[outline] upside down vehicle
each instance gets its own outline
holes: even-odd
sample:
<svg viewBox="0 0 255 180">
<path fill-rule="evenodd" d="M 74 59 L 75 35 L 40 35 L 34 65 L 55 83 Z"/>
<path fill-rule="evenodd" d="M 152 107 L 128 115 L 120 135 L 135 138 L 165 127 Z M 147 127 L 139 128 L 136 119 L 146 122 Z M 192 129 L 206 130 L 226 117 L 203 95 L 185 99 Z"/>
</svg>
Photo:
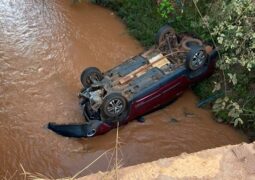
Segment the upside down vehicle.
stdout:
<svg viewBox="0 0 255 180">
<path fill-rule="evenodd" d="M 109 131 L 118 125 L 123 125 L 169 103 L 180 96 L 188 87 L 208 77 L 213 73 L 218 54 L 217 49 L 213 46 L 205 42 L 186 33 L 176 34 L 173 28 L 166 24 L 160 29 L 156 35 L 156 41 L 155 45 L 146 51 L 127 60 L 123 63 L 103 73 L 97 67 L 88 67 L 82 72 L 80 78 L 83 88 L 79 94 L 80 103 L 86 122 L 82 124 L 68 124 L 60 125 L 52 123 L 48 123 L 48 128 L 62 135 L 72 137 L 90 137 L 103 134 Z"/>
</svg>

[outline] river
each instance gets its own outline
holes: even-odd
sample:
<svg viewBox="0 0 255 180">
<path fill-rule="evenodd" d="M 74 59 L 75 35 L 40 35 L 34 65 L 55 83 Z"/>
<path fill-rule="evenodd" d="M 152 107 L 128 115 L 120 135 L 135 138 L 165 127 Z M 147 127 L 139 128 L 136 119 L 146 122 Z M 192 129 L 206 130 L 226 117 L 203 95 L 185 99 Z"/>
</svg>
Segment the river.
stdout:
<svg viewBox="0 0 255 180">
<path fill-rule="evenodd" d="M 81 87 L 79 76 L 83 69 L 90 66 L 95 66 L 104 71 L 122 62 L 129 57 L 135 55 L 143 50 L 139 43 L 127 33 L 126 27 L 114 13 L 101 7 L 88 3 L 84 3 L 72 6 L 68 0 L 18 0 L 0 0 L 0 7 L 0 152 L 0 177 L 20 179 L 21 166 L 27 171 L 33 173 L 39 173 L 56 178 L 72 176 L 107 150 L 115 146 L 116 129 L 104 135 L 89 139 L 75 139 L 62 137 L 46 129 L 45 125 L 49 122 L 65 123 L 72 122 L 84 122 L 78 103 L 77 93 Z M 210 111 L 196 108 L 197 99 L 190 89 L 185 94 L 170 106 L 146 116 L 145 124 L 134 121 L 118 129 L 121 143 L 120 150 L 120 158 L 123 166 L 131 165 L 177 155 L 183 152 L 193 152 L 229 144 L 235 144 L 248 140 L 245 136 L 229 126 L 216 123 Z M 104 171 L 112 167 L 109 163 L 112 155 L 108 154 L 100 159 L 89 168 L 81 174 L 84 175 L 101 170 Z"/>
</svg>

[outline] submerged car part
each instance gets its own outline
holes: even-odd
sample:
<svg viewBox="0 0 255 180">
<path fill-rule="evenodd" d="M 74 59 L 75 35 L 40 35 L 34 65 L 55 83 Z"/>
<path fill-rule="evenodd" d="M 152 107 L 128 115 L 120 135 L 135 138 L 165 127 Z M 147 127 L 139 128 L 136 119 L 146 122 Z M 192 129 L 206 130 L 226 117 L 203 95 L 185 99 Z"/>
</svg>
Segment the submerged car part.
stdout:
<svg viewBox="0 0 255 180">
<path fill-rule="evenodd" d="M 93 137 L 93 136 L 102 134 L 110 130 L 111 128 L 111 127 L 101 121 L 95 120 L 93 121 L 81 124 L 64 124 L 48 123 L 48 128 L 58 134 L 62 135 L 62 136 L 79 138 L 84 137 Z"/>
</svg>

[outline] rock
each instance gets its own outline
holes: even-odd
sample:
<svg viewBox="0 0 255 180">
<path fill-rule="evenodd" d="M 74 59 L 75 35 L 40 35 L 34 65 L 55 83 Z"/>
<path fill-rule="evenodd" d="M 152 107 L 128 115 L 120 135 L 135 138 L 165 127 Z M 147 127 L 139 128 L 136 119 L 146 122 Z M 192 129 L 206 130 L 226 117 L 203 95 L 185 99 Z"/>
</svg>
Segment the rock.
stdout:
<svg viewBox="0 0 255 180">
<path fill-rule="evenodd" d="M 175 123 L 179 122 L 177 119 L 172 117 L 172 118 L 169 119 L 170 124 L 171 123 Z"/>
<path fill-rule="evenodd" d="M 221 123 L 223 122 L 223 119 L 221 118 L 216 118 L 216 120 L 215 118 L 216 122 Z"/>
<path fill-rule="evenodd" d="M 142 116 L 138 118 L 137 119 L 138 122 L 143 123 L 145 122 L 145 118 Z"/>
<path fill-rule="evenodd" d="M 43 70 L 42 66 L 41 68 L 38 69 L 38 72 L 42 72 Z"/>
<path fill-rule="evenodd" d="M 183 112 L 185 116 L 185 117 L 190 118 L 198 117 L 193 113 L 188 111 L 187 111 L 186 107 L 185 109 L 184 107 Z"/>
<path fill-rule="evenodd" d="M 192 113 L 189 113 L 185 114 L 185 117 L 189 118 L 193 118 L 198 117 L 194 114 Z"/>
</svg>

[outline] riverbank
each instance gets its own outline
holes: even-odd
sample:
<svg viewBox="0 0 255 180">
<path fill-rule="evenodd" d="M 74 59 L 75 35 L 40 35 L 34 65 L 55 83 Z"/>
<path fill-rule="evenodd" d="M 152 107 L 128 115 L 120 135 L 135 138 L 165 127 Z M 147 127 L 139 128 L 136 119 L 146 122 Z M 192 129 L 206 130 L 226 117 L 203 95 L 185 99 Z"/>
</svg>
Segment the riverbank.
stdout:
<svg viewBox="0 0 255 180">
<path fill-rule="evenodd" d="M 141 164 L 124 168 L 117 171 L 118 175 L 118 179 L 125 180 L 134 180 L 143 179 L 150 180 L 154 179 L 165 180 L 169 179 L 174 180 L 184 180 L 188 179 L 193 180 L 205 180 L 203 179 L 212 180 L 216 180 L 220 179 L 229 180 L 238 180 L 242 179 L 249 180 L 255 179 L 255 143 L 248 144 L 244 143 L 242 144 L 225 146 L 217 148 L 205 150 L 200 152 L 189 154 L 184 153 L 179 156 L 174 157 L 170 158 L 160 159 L 156 161 Z M 100 179 L 108 180 L 116 178 L 116 171 L 112 171 L 110 172 L 101 172 L 77 179 L 80 180 L 102 180 Z"/>
</svg>

